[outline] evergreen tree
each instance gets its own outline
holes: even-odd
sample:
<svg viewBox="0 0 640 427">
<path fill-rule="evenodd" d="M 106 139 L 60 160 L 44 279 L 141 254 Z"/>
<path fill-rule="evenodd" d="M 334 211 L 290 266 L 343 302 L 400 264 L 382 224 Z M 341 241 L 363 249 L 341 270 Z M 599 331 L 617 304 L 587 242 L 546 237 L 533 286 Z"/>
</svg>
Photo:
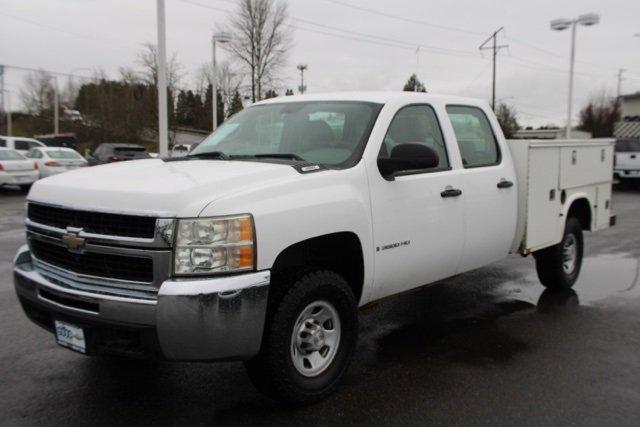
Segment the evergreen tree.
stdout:
<svg viewBox="0 0 640 427">
<path fill-rule="evenodd" d="M 243 106 L 241 97 L 238 91 L 236 90 L 233 96 L 227 113 L 227 117 L 231 117 L 232 116 L 243 109 Z"/>
<path fill-rule="evenodd" d="M 408 80 L 405 84 L 402 91 L 417 92 L 427 92 L 425 85 L 421 82 L 419 80 L 416 74 L 412 74 Z"/>
<path fill-rule="evenodd" d="M 269 90 L 267 90 L 264 95 L 264 99 L 274 98 L 278 96 L 277 92 L 275 90 L 271 89 Z"/>
<path fill-rule="evenodd" d="M 285 96 L 290 96 L 294 95 L 294 93 L 292 89 L 286 89 Z"/>
</svg>

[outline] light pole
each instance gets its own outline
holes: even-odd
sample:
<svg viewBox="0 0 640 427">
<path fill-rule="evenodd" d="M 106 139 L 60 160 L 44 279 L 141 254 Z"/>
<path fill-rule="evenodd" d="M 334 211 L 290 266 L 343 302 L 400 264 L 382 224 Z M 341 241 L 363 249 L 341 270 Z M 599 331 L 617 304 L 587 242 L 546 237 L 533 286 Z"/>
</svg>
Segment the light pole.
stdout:
<svg viewBox="0 0 640 427">
<path fill-rule="evenodd" d="M 300 64 L 296 66 L 299 71 L 300 69 L 301 77 L 301 83 L 299 87 L 298 88 L 300 93 L 302 94 L 306 91 L 306 87 L 304 84 L 304 72 L 309 67 L 305 64 Z"/>
<path fill-rule="evenodd" d="M 158 126 L 159 148 L 159 157 L 165 157 L 168 153 L 168 117 L 167 94 L 166 48 L 165 7 L 165 0 L 157 0 L 157 79 L 158 101 Z"/>
<path fill-rule="evenodd" d="M 223 44 L 231 41 L 231 34 L 224 32 L 218 32 L 213 34 L 212 41 L 212 109 L 212 130 L 215 130 L 217 127 L 217 74 L 216 51 L 216 44 L 219 43 Z"/>
<path fill-rule="evenodd" d="M 573 85 L 575 54 L 575 43 L 576 27 L 578 24 L 586 26 L 596 25 L 599 21 L 599 15 L 592 13 L 584 14 L 572 20 L 562 19 L 564 18 L 552 20 L 550 24 L 551 29 L 558 31 L 562 31 L 571 27 L 571 47 L 570 60 L 569 83 L 566 132 L 565 135 L 566 139 L 571 139 L 572 106 Z"/>
</svg>

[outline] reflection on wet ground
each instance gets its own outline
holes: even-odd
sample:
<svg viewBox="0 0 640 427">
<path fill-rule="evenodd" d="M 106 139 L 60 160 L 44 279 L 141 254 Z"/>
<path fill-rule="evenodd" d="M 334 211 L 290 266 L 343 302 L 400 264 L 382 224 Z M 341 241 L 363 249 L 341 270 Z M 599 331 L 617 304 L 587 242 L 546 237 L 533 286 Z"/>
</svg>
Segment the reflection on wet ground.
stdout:
<svg viewBox="0 0 640 427">
<path fill-rule="evenodd" d="M 640 279 L 640 258 L 635 258 L 628 254 L 606 254 L 593 257 L 584 258 L 582 269 L 578 280 L 574 287 L 575 298 L 579 300 L 582 305 L 592 305 L 618 301 L 622 299 L 635 298 L 640 297 L 640 287 L 638 283 Z M 495 291 L 496 297 L 502 297 L 508 299 L 516 299 L 538 305 L 547 301 L 552 292 L 546 291 L 537 281 L 536 273 L 532 270 L 524 279 L 517 282 L 509 281 L 498 287 Z M 528 287 L 525 283 L 531 283 Z"/>
<path fill-rule="evenodd" d="M 582 421 L 608 425 L 636 424 L 640 416 L 640 334 L 640 245 L 633 238 L 640 229 L 640 217 L 635 213 L 640 199 L 637 194 L 618 193 L 614 202 L 621 222 L 613 229 L 587 236 L 587 251 L 579 281 L 573 290 L 551 292 L 539 285 L 532 259 L 512 255 L 504 261 L 383 302 L 361 313 L 360 338 L 354 360 L 339 391 L 327 401 L 308 408 L 286 409 L 259 394 L 249 381 L 240 363 L 192 364 L 86 358 L 58 347 L 51 336 L 25 319 L 14 299 L 9 274 L 0 277 L 0 340 L 0 424 L 90 423 L 95 424 L 206 424 L 217 423 L 306 424 L 359 424 L 371 420 L 397 424 L 578 424 Z M 17 199 L 0 210 L 12 214 L 0 219 L 0 270 L 7 268 L 20 239 L 11 233 L 23 201 Z"/>
</svg>

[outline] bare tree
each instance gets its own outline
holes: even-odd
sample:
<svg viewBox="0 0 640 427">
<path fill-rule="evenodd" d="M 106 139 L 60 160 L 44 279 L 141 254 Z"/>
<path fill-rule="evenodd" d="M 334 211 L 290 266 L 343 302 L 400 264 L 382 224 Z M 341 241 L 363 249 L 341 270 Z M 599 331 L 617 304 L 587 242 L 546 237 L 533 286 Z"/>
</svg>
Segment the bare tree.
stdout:
<svg viewBox="0 0 640 427">
<path fill-rule="evenodd" d="M 38 114 L 53 108 L 54 88 L 54 77 L 49 73 L 43 70 L 39 70 L 30 73 L 25 76 L 22 87 L 20 91 L 20 98 L 27 111 Z"/>
<path fill-rule="evenodd" d="M 253 102 L 261 99 L 263 94 L 263 88 L 271 84 L 281 67 L 285 64 L 287 53 L 291 46 L 291 32 L 287 25 L 288 15 L 286 3 L 273 0 L 239 0 L 236 12 L 230 16 L 230 25 L 227 30 L 232 33 L 233 38 L 228 48 L 248 72 L 251 84 L 251 98 Z"/>
<path fill-rule="evenodd" d="M 496 115 L 499 123 L 504 134 L 505 138 L 509 139 L 513 137 L 515 133 L 521 128 L 517 120 L 517 112 L 515 108 L 504 103 L 500 103 L 496 110 Z"/>
<path fill-rule="evenodd" d="M 235 92 L 238 91 L 243 81 L 243 75 L 240 71 L 235 69 L 230 62 L 225 61 L 218 64 L 217 77 L 217 88 L 222 98 L 224 104 L 227 108 L 231 105 L 231 100 Z M 196 87 L 195 92 L 205 99 L 208 86 L 212 84 L 212 62 L 207 62 L 200 66 L 196 73 Z"/>
<path fill-rule="evenodd" d="M 155 86 L 157 85 L 158 75 L 157 48 L 154 44 L 148 43 L 143 44 L 143 49 L 138 55 L 137 62 L 142 68 L 141 77 L 147 84 Z M 177 59 L 177 54 L 173 53 L 167 61 L 167 86 L 170 92 L 174 92 L 182 79 L 182 69 Z"/>
<path fill-rule="evenodd" d="M 616 122 L 620 120 L 620 107 L 617 99 L 604 91 L 592 93 L 586 106 L 580 112 L 580 121 L 577 129 L 581 130 L 591 132 L 593 137 L 609 137 L 613 135 L 615 121 Z"/>
</svg>

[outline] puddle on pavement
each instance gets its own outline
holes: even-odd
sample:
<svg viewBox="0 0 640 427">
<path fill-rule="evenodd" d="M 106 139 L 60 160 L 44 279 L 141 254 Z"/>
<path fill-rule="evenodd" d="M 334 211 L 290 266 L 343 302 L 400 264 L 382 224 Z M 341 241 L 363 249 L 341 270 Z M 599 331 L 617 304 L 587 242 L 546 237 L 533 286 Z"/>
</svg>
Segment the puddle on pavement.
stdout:
<svg viewBox="0 0 640 427">
<path fill-rule="evenodd" d="M 526 269 L 517 267 L 505 269 L 498 265 L 468 273 L 441 284 L 401 297 L 396 301 L 381 305 L 370 313 L 364 315 L 361 323 L 360 360 L 369 366 L 391 361 L 428 355 L 475 364 L 490 361 L 494 363 L 508 361 L 512 355 L 525 350 L 529 345 L 504 333 L 494 320 L 518 312 L 530 310 L 546 313 L 557 313 L 568 312 L 579 306 L 613 304 L 640 297 L 640 260 L 625 254 L 607 254 L 584 259 L 580 278 L 573 289 L 558 291 L 546 290 L 539 282 L 533 265 Z M 361 370 L 365 373 L 368 368 L 364 365 Z"/>
<path fill-rule="evenodd" d="M 560 304 L 564 301 L 569 304 L 592 305 L 608 300 L 640 298 L 640 258 L 635 258 L 625 254 L 606 254 L 584 259 L 579 278 L 573 288 L 573 292 L 548 292 L 539 282 L 534 269 L 523 280 L 506 282 L 495 290 L 494 295 L 510 300 L 518 300 L 537 305 L 542 303 Z M 551 301 L 555 297 L 558 301 Z"/>
</svg>

